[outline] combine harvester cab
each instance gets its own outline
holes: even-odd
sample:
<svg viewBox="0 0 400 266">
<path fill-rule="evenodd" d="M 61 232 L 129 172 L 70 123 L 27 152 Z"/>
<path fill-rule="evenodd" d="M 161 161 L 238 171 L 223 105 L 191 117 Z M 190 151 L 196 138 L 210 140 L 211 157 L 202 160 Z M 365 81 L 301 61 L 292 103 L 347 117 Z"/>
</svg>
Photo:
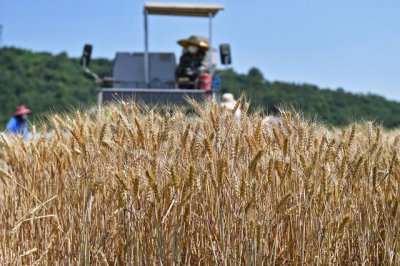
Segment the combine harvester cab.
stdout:
<svg viewBox="0 0 400 266">
<path fill-rule="evenodd" d="M 92 49 L 92 45 L 85 45 L 81 61 L 81 63 L 86 72 L 92 75 L 101 88 L 98 95 L 98 103 L 101 105 L 115 101 L 129 101 L 131 100 L 149 105 L 159 104 L 164 105 L 183 105 L 187 104 L 187 97 L 199 101 L 206 99 L 215 99 L 216 89 L 211 87 L 212 80 L 217 62 L 217 57 L 216 50 L 212 48 L 212 21 L 219 11 L 224 9 L 223 5 L 215 4 L 153 3 L 145 3 L 144 8 L 144 44 L 145 50 L 141 53 L 136 53 L 117 52 L 114 62 L 113 69 L 113 77 L 101 79 L 89 69 L 90 58 Z M 192 83 L 194 89 L 180 89 L 180 85 L 191 83 L 187 81 L 176 80 L 175 72 L 177 67 L 177 59 L 174 53 L 159 53 L 149 52 L 148 33 L 148 15 L 190 16 L 193 17 L 203 17 L 208 19 L 209 26 L 207 60 L 207 68 L 204 75 L 200 74 L 199 79 Z M 230 47 L 229 44 L 220 44 L 220 56 L 222 65 L 227 65 L 231 63 Z M 200 84 L 208 83 L 202 89 Z"/>
</svg>

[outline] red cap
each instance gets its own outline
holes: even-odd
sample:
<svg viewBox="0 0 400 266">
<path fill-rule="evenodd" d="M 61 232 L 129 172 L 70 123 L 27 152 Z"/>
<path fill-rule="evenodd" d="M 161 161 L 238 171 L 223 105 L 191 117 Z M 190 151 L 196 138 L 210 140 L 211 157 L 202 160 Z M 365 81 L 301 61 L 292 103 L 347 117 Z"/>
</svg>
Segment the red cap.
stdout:
<svg viewBox="0 0 400 266">
<path fill-rule="evenodd" d="M 17 106 L 16 111 L 14 114 L 14 116 L 18 116 L 30 114 L 33 112 L 31 110 L 25 107 L 25 105 L 19 105 L 21 106 Z"/>
</svg>

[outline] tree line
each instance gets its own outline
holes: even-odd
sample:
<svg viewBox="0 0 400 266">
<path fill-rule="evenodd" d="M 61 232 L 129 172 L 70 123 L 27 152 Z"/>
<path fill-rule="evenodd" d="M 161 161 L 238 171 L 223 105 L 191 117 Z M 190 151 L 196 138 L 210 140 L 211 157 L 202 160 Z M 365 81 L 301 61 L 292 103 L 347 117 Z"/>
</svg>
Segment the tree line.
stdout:
<svg viewBox="0 0 400 266">
<path fill-rule="evenodd" d="M 12 115 L 17 105 L 24 104 L 34 110 L 34 119 L 39 119 L 44 113 L 65 111 L 79 107 L 85 107 L 95 104 L 97 93 L 97 86 L 79 65 L 79 58 L 69 58 L 65 52 L 55 55 L 45 52 L 33 52 L 23 49 L 11 47 L 0 48 L 0 129 L 4 129 L 6 122 Z M 267 113 L 276 113 L 279 107 L 293 108 L 311 117 L 316 118 L 325 123 L 335 126 L 343 126 L 355 120 L 364 119 L 372 120 L 382 124 L 387 127 L 395 127 L 400 125 L 400 102 L 390 101 L 381 96 L 369 94 L 354 94 L 346 92 L 342 89 L 322 89 L 317 86 L 309 84 L 300 84 L 267 80 L 258 68 L 253 68 L 244 74 L 236 73 L 233 69 L 221 70 L 217 72 L 222 80 L 221 92 L 232 92 L 237 98 L 243 91 L 251 102 L 252 109 L 262 108 Z M 91 69 L 102 77 L 111 75 L 112 61 L 105 59 L 92 59 Z"/>
<path fill-rule="evenodd" d="M 277 113 L 279 108 L 289 108 L 294 109 L 311 118 L 316 119 L 332 126 L 345 126 L 355 121 L 368 120 L 382 124 L 386 127 L 391 128 L 396 127 L 400 125 L 400 103 L 395 101 L 388 100 L 381 96 L 370 94 L 356 94 L 347 92 L 340 88 L 335 90 L 329 89 L 322 89 L 315 85 L 309 84 L 301 84 L 276 81 L 268 81 L 257 68 L 251 68 L 247 74 L 238 74 L 232 69 L 224 70 L 219 73 L 223 81 L 222 86 L 222 92 L 232 92 L 236 95 L 240 95 L 243 91 L 251 101 L 251 105 L 253 108 L 262 108 L 268 113 L 272 114 Z"/>
</svg>

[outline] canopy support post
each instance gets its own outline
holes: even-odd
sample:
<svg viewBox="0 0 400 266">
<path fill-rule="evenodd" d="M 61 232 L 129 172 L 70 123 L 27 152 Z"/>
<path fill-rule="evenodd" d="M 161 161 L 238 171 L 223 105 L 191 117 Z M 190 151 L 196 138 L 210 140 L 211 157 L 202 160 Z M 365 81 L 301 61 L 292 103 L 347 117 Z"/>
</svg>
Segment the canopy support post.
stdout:
<svg viewBox="0 0 400 266">
<path fill-rule="evenodd" d="M 209 12 L 209 44 L 208 53 L 209 51 L 209 71 L 211 75 L 213 75 L 212 62 L 212 16 L 213 16 L 212 12 Z"/>
<path fill-rule="evenodd" d="M 148 88 L 150 87 L 149 77 L 149 59 L 148 40 L 148 13 L 146 9 L 144 12 L 144 33 L 145 37 L 144 39 L 145 43 L 144 44 L 145 48 L 144 59 L 144 65 L 145 83 L 145 87 Z"/>
</svg>

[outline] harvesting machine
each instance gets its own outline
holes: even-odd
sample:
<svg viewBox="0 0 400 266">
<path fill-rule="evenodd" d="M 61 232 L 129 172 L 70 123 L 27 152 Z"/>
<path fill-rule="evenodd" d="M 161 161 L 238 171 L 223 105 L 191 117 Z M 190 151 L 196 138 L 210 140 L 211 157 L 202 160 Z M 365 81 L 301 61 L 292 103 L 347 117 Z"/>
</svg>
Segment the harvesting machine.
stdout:
<svg viewBox="0 0 400 266">
<path fill-rule="evenodd" d="M 207 68 L 207 72 L 212 78 L 218 60 L 218 56 L 216 50 L 212 45 L 212 21 L 219 11 L 224 10 L 224 6 L 219 4 L 168 3 L 145 3 L 144 8 L 144 52 L 136 52 L 132 53 L 122 52 L 117 52 L 113 63 L 112 74 L 112 78 L 101 78 L 89 69 L 92 50 L 92 45 L 85 45 L 81 59 L 81 64 L 85 71 L 93 77 L 99 86 L 98 101 L 99 105 L 112 101 L 121 100 L 132 100 L 146 104 L 179 105 L 185 104 L 188 97 L 196 100 L 209 99 L 215 99 L 216 88 L 207 90 L 201 89 L 194 83 L 193 89 L 180 89 L 181 82 L 189 82 L 186 80 L 181 80 L 175 76 L 175 72 L 177 65 L 177 61 L 174 53 L 170 52 L 149 52 L 148 29 L 148 16 L 153 15 L 182 16 L 199 17 L 207 18 L 209 26 L 208 35 Z M 231 56 L 229 44 L 221 44 L 219 48 L 221 63 L 226 65 L 231 63 Z"/>
</svg>

